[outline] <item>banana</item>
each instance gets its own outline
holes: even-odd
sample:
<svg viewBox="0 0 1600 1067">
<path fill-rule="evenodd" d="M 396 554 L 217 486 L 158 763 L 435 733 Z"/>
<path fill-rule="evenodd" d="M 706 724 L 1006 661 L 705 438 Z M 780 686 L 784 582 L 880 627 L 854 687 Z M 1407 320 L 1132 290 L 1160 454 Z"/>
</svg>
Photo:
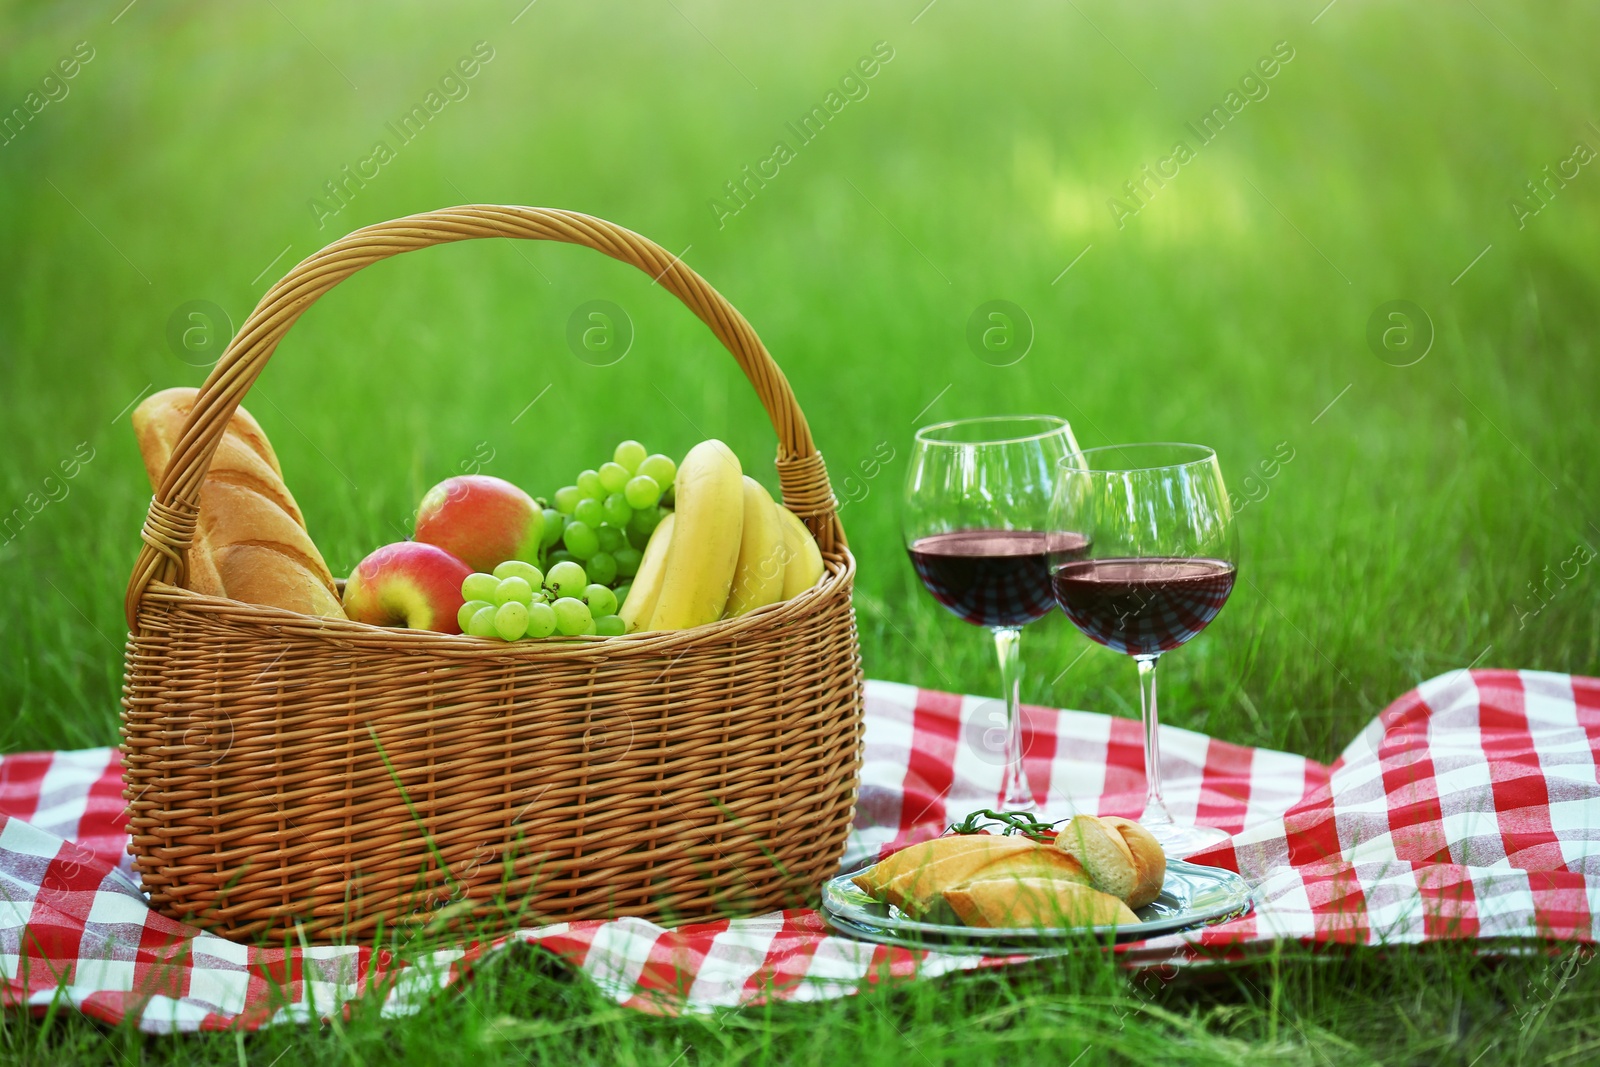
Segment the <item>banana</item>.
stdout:
<svg viewBox="0 0 1600 1067">
<path fill-rule="evenodd" d="M 784 572 L 784 585 L 781 598 L 786 600 L 814 586 L 823 577 L 824 567 L 819 548 L 814 538 L 802 520 L 783 505 L 776 506 L 784 528 L 788 559 Z"/>
<path fill-rule="evenodd" d="M 626 632 L 635 632 L 648 625 L 658 600 L 662 585 L 676 514 L 668 513 L 661 520 L 649 539 L 629 594 L 619 613 L 626 626 Z"/>
<path fill-rule="evenodd" d="M 677 630 L 703 625 L 720 619 L 727 605 L 742 541 L 744 506 L 742 472 L 737 456 L 722 441 L 711 439 L 693 447 L 680 465 L 674 484 L 676 524 L 668 550 L 664 578 L 649 626 L 653 630 Z"/>
<path fill-rule="evenodd" d="M 724 618 L 732 618 L 783 599 L 786 552 L 786 537 L 776 506 L 767 490 L 747 474 L 743 479 L 743 529 L 739 553 Z"/>
</svg>

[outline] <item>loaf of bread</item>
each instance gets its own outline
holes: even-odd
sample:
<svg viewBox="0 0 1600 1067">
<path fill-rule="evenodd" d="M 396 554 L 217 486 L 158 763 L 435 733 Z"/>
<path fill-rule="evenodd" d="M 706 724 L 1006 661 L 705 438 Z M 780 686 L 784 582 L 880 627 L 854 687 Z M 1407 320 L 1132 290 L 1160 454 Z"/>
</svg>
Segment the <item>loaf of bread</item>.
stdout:
<svg viewBox="0 0 1600 1067">
<path fill-rule="evenodd" d="M 276 456 L 259 424 L 241 407 L 236 410 L 216 450 L 201 489 L 196 531 L 188 553 L 186 587 L 195 592 L 317 616 L 345 618 L 329 568 L 305 530 L 302 514 L 284 482 Z M 158 489 L 198 393 L 193 388 L 173 388 L 151 395 L 133 411 L 132 421 L 153 491 Z"/>
<path fill-rule="evenodd" d="M 1166 874 L 1166 857 L 1152 835 L 1133 819 L 1086 816 L 1075 816 L 1051 843 L 986 833 L 953 834 L 909 846 L 852 878 L 855 884 L 872 898 L 892 905 L 910 918 L 961 922 L 970 926 L 997 927 L 1065 926 L 1129 924 L 1139 921 L 1132 909 L 1149 904 L 1159 896 Z"/>
<path fill-rule="evenodd" d="M 1123 817 L 1078 815 L 1056 837 L 1056 847 L 1080 863 L 1095 886 L 1125 901 L 1129 907 L 1137 908 L 1153 902 L 1159 894 L 1165 879 L 1166 857 L 1156 839 L 1138 822 Z"/>
<path fill-rule="evenodd" d="M 965 853 L 995 849 L 998 841 L 1026 842 L 1021 838 L 1005 838 L 987 834 L 959 834 L 943 836 L 905 847 L 857 875 L 852 880 L 862 891 L 880 900 L 889 883 L 901 875 L 930 866 L 934 862 Z"/>
<path fill-rule="evenodd" d="M 976 881 L 944 892 L 943 899 L 966 926 L 990 928 L 1070 928 L 1084 926 L 1135 926 L 1141 921 L 1121 899 L 1078 882 L 1038 878 L 1007 878 Z"/>
<path fill-rule="evenodd" d="M 1035 843 L 1024 838 L 987 835 L 972 835 L 982 842 L 981 847 L 964 849 L 952 855 L 931 854 L 927 862 L 920 863 L 898 874 L 888 882 L 883 891 L 883 899 L 914 917 L 927 911 L 930 904 L 938 900 L 945 887 L 961 884 L 996 863 L 1011 858 L 1041 851 Z"/>
</svg>

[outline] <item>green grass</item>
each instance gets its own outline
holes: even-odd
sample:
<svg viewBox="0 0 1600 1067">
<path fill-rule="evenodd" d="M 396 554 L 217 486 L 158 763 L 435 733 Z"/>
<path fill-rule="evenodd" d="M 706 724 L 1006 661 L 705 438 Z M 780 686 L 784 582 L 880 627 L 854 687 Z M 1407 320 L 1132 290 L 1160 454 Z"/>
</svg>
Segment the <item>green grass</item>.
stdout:
<svg viewBox="0 0 1600 1067">
<path fill-rule="evenodd" d="M 860 488 L 843 517 L 860 564 L 857 603 L 869 675 L 977 693 L 994 684 L 987 643 L 928 602 L 903 559 L 895 504 L 912 427 L 921 421 L 1031 408 L 1067 415 L 1084 444 L 1166 438 L 1214 444 L 1234 491 L 1283 442 L 1295 455 L 1240 514 L 1245 577 L 1217 624 L 1163 667 L 1167 721 L 1328 760 L 1386 703 L 1422 679 L 1468 664 L 1600 673 L 1600 620 L 1592 565 L 1536 602 L 1530 590 L 1600 537 L 1596 351 L 1600 172 L 1588 164 L 1521 228 L 1508 202 L 1581 141 L 1600 150 L 1592 13 L 1579 4 L 1512 5 L 1233 4 L 1221 9 L 892 4 L 759 11 L 727 5 L 533 5 L 451 8 L 418 4 L 385 14 L 285 3 L 253 10 L 14 6 L 0 14 L 8 51 L 0 110 L 12 108 L 81 40 L 96 50 L 69 88 L 0 150 L 1 518 L 26 501 L 82 442 L 95 457 L 0 550 L 0 751 L 109 744 L 115 740 L 124 588 L 149 494 L 124 411 L 146 389 L 203 380 L 166 342 L 169 316 L 192 299 L 220 304 L 237 327 L 273 278 L 354 226 L 461 201 L 562 205 L 614 219 L 678 251 L 747 314 L 787 372 L 839 485 L 854 470 Z M 447 1057 L 570 1062 L 965 1061 L 1158 1062 L 1582 1062 L 1597 1034 L 1594 973 L 1541 958 L 1486 962 L 1456 949 L 1299 955 L 1147 992 L 1097 959 L 886 990 L 838 1003 L 745 1011 L 726 1025 L 621 1014 L 555 970 L 508 960 L 414 1019 L 380 1021 L 361 1011 L 341 1029 L 152 1041 L 59 1015 L 47 1026 L 8 1015 L 0 1045 L 11 1057 L 53 1062 L 432 1061 Z M 487 443 L 491 472 L 547 492 L 625 435 L 672 453 L 719 435 L 759 470 L 775 440 L 736 369 L 695 320 L 641 274 L 576 248 L 478 242 L 384 262 L 339 287 L 298 324 L 246 403 L 272 437 L 319 546 L 339 571 L 397 533 L 423 490 Z M 1129 666 L 1053 618 L 1029 630 L 1027 700 L 1125 714 L 1135 693 Z M 321 230 L 310 202 L 481 39 L 495 57 Z M 895 54 L 841 114 L 721 227 L 708 202 L 825 95 L 880 40 Z M 1225 129 L 1119 229 L 1106 201 L 1161 158 L 1281 40 L 1295 55 Z M 578 362 L 563 341 L 571 310 L 593 298 L 621 304 L 637 332 L 630 355 L 607 369 Z M 1026 358 L 1001 368 L 978 359 L 963 338 L 972 309 L 997 297 L 1024 307 L 1037 335 Z M 1436 335 L 1425 359 L 1403 369 L 1378 360 L 1365 342 L 1369 316 L 1395 298 L 1426 308 Z M 1537 1026 L 1505 1015 L 1531 988 L 1551 990 Z M 517 1040 L 480 1044 L 493 1019 L 523 1019 Z M 859 467 L 883 446 L 896 455 L 868 480 Z"/>
</svg>

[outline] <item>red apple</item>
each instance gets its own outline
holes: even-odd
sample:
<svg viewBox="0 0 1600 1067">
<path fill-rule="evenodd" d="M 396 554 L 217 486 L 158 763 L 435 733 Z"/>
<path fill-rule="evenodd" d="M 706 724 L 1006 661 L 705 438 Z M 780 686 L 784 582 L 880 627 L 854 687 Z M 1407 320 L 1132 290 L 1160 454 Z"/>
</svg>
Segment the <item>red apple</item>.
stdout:
<svg viewBox="0 0 1600 1067">
<path fill-rule="evenodd" d="M 439 546 L 469 564 L 475 571 L 488 572 L 506 560 L 536 561 L 543 527 L 543 512 L 533 498 L 512 483 L 493 476 L 467 475 L 449 478 L 430 489 L 420 504 L 414 539 Z"/>
<path fill-rule="evenodd" d="M 395 626 L 448 633 L 461 633 L 457 616 L 464 601 L 461 592 L 463 580 L 473 571 L 465 562 L 436 545 L 413 541 L 394 543 L 375 550 L 359 564 L 346 583 L 342 603 L 350 620 L 383 626 Z"/>
</svg>

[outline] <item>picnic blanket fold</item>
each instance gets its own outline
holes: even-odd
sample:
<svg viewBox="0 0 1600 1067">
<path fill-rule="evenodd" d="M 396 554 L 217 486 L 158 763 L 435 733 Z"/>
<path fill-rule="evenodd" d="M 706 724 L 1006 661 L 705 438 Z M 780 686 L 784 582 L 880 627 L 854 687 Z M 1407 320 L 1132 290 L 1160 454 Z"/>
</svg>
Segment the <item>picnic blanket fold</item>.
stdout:
<svg viewBox="0 0 1600 1067">
<path fill-rule="evenodd" d="M 1239 871 L 1256 889 L 1254 913 L 1213 927 L 1118 946 L 1129 966 L 1172 966 L 1241 955 L 1281 937 L 1312 944 L 1410 943 L 1446 939 L 1536 938 L 1595 941 L 1600 900 L 1600 791 L 1595 754 L 1600 743 L 1600 680 L 1552 673 L 1479 670 L 1436 677 L 1395 701 L 1327 767 L 1288 753 L 1231 745 L 1191 731 L 1162 727 L 1166 793 L 1175 815 L 1228 829 L 1233 840 L 1193 858 Z M 0 1003 L 41 1012 L 60 1002 L 109 1023 L 131 1018 L 147 1032 L 247 1028 L 330 1017 L 361 997 L 381 997 L 385 1013 L 410 1013 L 511 943 L 539 945 L 583 972 L 618 1002 L 649 1011 L 705 1011 L 772 999 L 809 1000 L 850 994 L 866 984 L 1005 964 L 1002 960 L 874 946 L 832 934 L 819 913 L 804 909 L 664 929 L 639 919 L 559 924 L 413 958 L 374 946 L 241 946 L 155 914 L 147 906 L 127 857 L 119 767 L 114 749 L 0 757 Z M 992 803 L 1001 771 L 981 736 L 993 726 L 994 701 L 869 681 L 864 775 L 847 868 L 937 833 L 967 810 Z M 1027 707 L 1023 726 L 1030 778 L 1050 818 L 1080 811 L 1137 815 L 1145 794 L 1138 723 L 1096 714 Z"/>
</svg>

